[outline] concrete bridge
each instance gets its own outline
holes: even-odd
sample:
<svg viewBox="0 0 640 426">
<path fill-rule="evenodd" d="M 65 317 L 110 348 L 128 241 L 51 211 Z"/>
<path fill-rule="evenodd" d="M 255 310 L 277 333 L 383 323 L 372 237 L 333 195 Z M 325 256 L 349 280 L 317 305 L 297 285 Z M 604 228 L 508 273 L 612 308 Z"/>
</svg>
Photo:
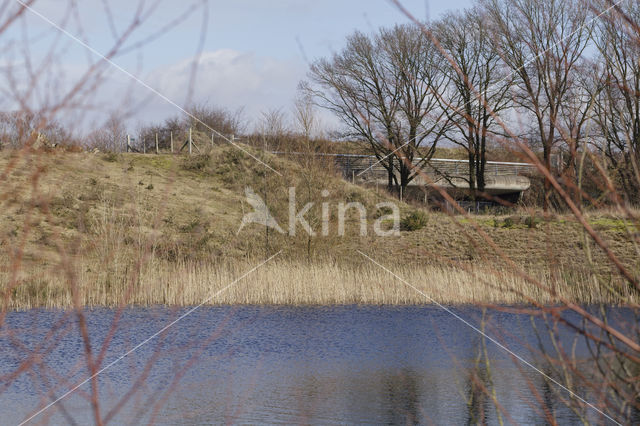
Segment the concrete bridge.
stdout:
<svg viewBox="0 0 640 426">
<path fill-rule="evenodd" d="M 530 187 L 530 180 L 524 175 L 534 173 L 538 170 L 533 164 L 527 163 L 487 161 L 485 168 L 485 192 L 494 195 L 518 195 Z M 345 179 L 358 183 L 375 184 L 383 186 L 387 185 L 388 175 L 387 170 L 381 165 L 376 157 L 371 155 L 314 153 L 313 155 L 332 159 L 337 169 L 341 171 Z M 412 187 L 429 186 L 437 186 L 464 191 L 468 189 L 468 160 L 463 160 L 433 158 L 423 166 L 423 170 L 428 177 L 418 176 L 408 185 Z M 278 155 L 307 155 L 302 153 L 272 152 Z"/>
<path fill-rule="evenodd" d="M 536 171 L 535 165 L 527 163 L 487 161 L 485 167 L 485 191 L 490 194 L 495 195 L 514 194 L 523 192 L 530 187 L 530 181 L 525 175 Z M 463 160 L 433 158 L 421 168 L 428 178 L 419 175 L 410 182 L 409 186 L 438 186 L 452 189 L 467 190 L 469 186 L 468 181 L 468 160 Z M 375 156 L 344 154 L 322 154 L 335 156 L 336 166 L 342 171 L 345 178 L 357 182 L 387 185 L 388 173 Z M 415 159 L 416 163 L 422 159 Z"/>
</svg>

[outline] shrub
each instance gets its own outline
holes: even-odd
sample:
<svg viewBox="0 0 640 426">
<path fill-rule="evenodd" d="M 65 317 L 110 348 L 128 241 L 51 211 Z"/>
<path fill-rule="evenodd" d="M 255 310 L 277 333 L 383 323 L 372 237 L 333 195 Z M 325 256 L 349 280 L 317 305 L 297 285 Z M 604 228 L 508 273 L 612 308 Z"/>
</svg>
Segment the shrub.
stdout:
<svg viewBox="0 0 640 426">
<path fill-rule="evenodd" d="M 364 200 L 362 195 L 360 191 L 358 190 L 350 190 L 346 195 L 346 201 L 349 202 L 363 202 Z"/>
<path fill-rule="evenodd" d="M 402 218 L 400 224 L 401 230 L 409 231 L 413 231 L 418 230 L 426 226 L 428 221 L 428 218 L 425 212 L 418 210 L 407 215 Z"/>
<path fill-rule="evenodd" d="M 541 219 L 534 216 L 529 216 L 525 218 L 525 225 L 529 228 L 537 228 L 538 225 L 541 221 Z"/>
<path fill-rule="evenodd" d="M 198 154 L 200 155 L 186 156 L 184 160 L 183 159 L 182 167 L 184 170 L 197 171 L 201 171 L 207 168 L 210 163 L 211 158 L 209 154 Z"/>
<path fill-rule="evenodd" d="M 383 216 L 385 216 L 389 215 L 393 213 L 393 209 L 387 206 L 383 206 L 378 208 L 374 214 L 374 219 L 377 219 Z"/>
<path fill-rule="evenodd" d="M 514 222 L 513 218 L 509 217 L 508 217 L 504 219 L 503 223 L 503 227 L 506 228 L 511 228 L 514 226 Z"/>
<path fill-rule="evenodd" d="M 108 152 L 102 156 L 102 159 L 107 162 L 116 162 L 119 160 L 119 156 L 118 153 L 114 152 Z"/>
</svg>

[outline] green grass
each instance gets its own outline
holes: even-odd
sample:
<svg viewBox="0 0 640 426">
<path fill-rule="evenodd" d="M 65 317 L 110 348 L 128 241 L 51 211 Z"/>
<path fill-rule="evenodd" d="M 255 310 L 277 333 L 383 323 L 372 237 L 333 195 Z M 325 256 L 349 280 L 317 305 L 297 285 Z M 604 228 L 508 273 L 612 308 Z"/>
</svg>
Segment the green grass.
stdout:
<svg viewBox="0 0 640 426">
<path fill-rule="evenodd" d="M 640 231 L 640 227 L 636 224 L 631 221 L 623 219 L 619 219 L 607 217 L 600 217 L 598 218 L 592 218 L 588 220 L 588 223 L 599 229 L 612 231 L 617 232 L 636 232 Z"/>
</svg>

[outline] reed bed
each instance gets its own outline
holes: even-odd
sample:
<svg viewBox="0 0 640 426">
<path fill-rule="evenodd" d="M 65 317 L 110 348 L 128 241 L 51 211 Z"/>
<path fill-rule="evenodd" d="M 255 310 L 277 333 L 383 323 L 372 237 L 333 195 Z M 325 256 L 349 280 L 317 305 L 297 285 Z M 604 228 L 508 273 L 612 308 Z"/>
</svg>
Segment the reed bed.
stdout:
<svg viewBox="0 0 640 426">
<path fill-rule="evenodd" d="M 594 286 L 588 277 L 571 280 L 571 284 L 554 280 L 556 297 L 550 296 L 551 292 L 508 272 L 472 267 L 464 269 L 440 266 L 389 266 L 398 277 L 374 265 L 344 265 L 327 262 L 281 261 L 273 260 L 241 278 L 261 261 L 237 261 L 230 263 L 201 263 L 187 262 L 171 263 L 153 259 L 140 268 L 126 267 L 117 272 L 108 266 L 96 271 L 79 264 L 73 274 L 30 274 L 28 278 L 19 279 L 7 300 L 7 309 L 27 309 L 35 307 L 66 308 L 74 306 L 73 295 L 76 291 L 79 303 L 84 306 L 150 305 L 161 304 L 179 306 L 190 306 L 203 303 L 213 305 L 236 304 L 310 305 L 363 304 L 388 304 L 397 305 L 438 303 L 447 304 L 520 304 L 533 301 L 543 304 L 557 303 L 561 298 L 580 303 L 619 303 L 604 290 Z M 535 278 L 546 285 L 552 281 L 551 275 L 539 275 Z M 10 280 L 6 274 L 1 277 L 5 289 Z"/>
</svg>

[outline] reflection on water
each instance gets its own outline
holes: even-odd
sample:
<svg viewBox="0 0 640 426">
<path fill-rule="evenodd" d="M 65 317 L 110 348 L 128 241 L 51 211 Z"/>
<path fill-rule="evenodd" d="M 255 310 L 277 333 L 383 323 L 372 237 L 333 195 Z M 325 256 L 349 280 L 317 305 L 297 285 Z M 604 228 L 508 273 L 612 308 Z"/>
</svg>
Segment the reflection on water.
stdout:
<svg viewBox="0 0 640 426">
<path fill-rule="evenodd" d="M 114 422 L 126 424 L 153 421 L 162 424 L 195 424 L 225 422 L 250 423 L 277 423 L 474 424 L 483 419 L 497 424 L 499 415 L 519 423 L 540 422 L 539 402 L 529 388 L 533 385 L 560 421 L 579 420 L 558 402 L 557 390 L 549 388 L 541 376 L 527 368 L 520 370 L 509 356 L 490 343 L 485 346 L 490 363 L 484 362 L 481 336 L 436 307 L 209 307 L 200 309 L 98 377 L 103 416 L 116 409 Z M 0 393 L 0 410 L 4 415 L 2 423 L 18 423 L 41 404 L 52 400 L 87 375 L 82 343 L 73 317 L 59 311 L 35 310 L 10 314 L 0 337 L 0 373 L 5 378 L 27 359 L 29 351 L 41 351 L 43 361 L 32 374 L 23 374 Z M 107 350 L 103 366 L 127 351 L 184 312 L 161 307 L 129 309 L 125 312 Z M 528 316 L 491 312 L 487 332 L 499 337 L 508 347 L 531 360 L 528 345 L 537 345 Z M 67 423 L 69 415 L 81 424 L 92 419 L 85 386 L 38 419 Z M 94 351 L 98 351 L 108 334 L 115 313 L 104 308 L 87 312 Z M 40 348 L 41 340 L 56 322 L 60 323 L 52 348 Z M 482 312 L 472 308 L 453 308 L 458 314 L 477 324 Z M 577 343 L 576 354 L 585 353 L 586 349 Z M 497 410 L 491 398 L 497 399 L 502 410 Z M 136 382 L 143 373 L 146 377 L 142 384 Z M 134 386 L 138 391 L 130 395 L 125 394 Z M 495 388 L 495 395 L 482 390 Z M 562 338 L 572 342 L 569 333 Z"/>
</svg>

